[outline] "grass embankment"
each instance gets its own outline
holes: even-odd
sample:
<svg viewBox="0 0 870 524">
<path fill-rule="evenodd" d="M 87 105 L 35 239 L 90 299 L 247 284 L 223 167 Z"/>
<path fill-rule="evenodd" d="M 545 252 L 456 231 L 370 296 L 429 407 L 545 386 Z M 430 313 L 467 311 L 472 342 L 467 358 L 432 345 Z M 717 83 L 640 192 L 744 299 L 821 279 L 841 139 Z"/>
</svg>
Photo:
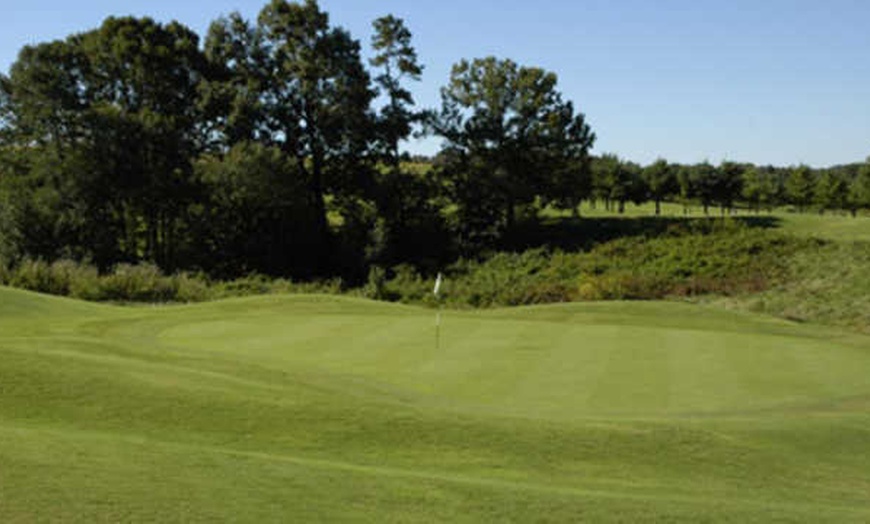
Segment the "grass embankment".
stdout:
<svg viewBox="0 0 870 524">
<path fill-rule="evenodd" d="M 517 253 L 499 253 L 479 261 L 462 261 L 448 268 L 449 281 L 445 286 L 446 301 L 448 305 L 479 307 L 525 305 L 543 303 L 604 300 L 653 300 L 669 297 L 692 297 L 708 294 L 728 295 L 765 290 L 780 279 L 787 270 L 789 258 L 800 251 L 817 248 L 819 242 L 746 227 L 733 222 L 699 221 L 668 228 L 655 236 L 630 236 L 604 242 L 587 251 L 573 252 L 538 249 Z M 410 302 L 431 301 L 431 282 L 401 270 L 390 280 L 368 286 L 373 297 Z"/>
<path fill-rule="evenodd" d="M 0 288 L 0 521 L 365 521 L 602 521 L 865 522 L 869 520 L 870 458 L 865 448 L 870 432 L 870 338 L 739 313 L 675 303 L 594 303 L 446 313 L 440 348 L 434 348 L 432 310 L 339 297 L 269 296 L 165 308 L 116 308 Z"/>
</svg>

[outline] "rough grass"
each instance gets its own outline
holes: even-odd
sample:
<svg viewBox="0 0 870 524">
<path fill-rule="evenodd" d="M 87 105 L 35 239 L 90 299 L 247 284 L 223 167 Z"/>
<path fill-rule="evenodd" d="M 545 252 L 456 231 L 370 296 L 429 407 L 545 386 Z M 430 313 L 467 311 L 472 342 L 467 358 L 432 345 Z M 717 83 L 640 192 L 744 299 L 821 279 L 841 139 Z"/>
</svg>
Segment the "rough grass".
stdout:
<svg viewBox="0 0 870 524">
<path fill-rule="evenodd" d="M 785 273 L 776 285 L 762 293 L 737 295 L 726 299 L 712 299 L 715 303 L 757 311 L 803 322 L 818 322 L 846 327 L 870 333 L 870 242 L 839 242 L 822 244 L 813 249 L 807 249 L 796 253 L 788 259 Z"/>
<path fill-rule="evenodd" d="M 440 347 L 435 348 L 432 310 L 329 296 L 270 296 L 164 308 L 118 308 L 0 288 L 0 522 L 216 521 L 551 522 L 601 521 L 866 522 L 870 517 L 866 496 L 870 487 L 870 374 L 870 338 L 735 312 L 671 303 L 598 303 L 445 313 Z"/>
<path fill-rule="evenodd" d="M 790 258 L 797 252 L 817 249 L 820 241 L 784 235 L 773 231 L 752 229 L 734 222 L 717 221 L 677 224 L 656 235 L 624 237 L 599 244 L 587 251 L 569 252 L 560 250 L 534 249 L 518 253 L 500 252 L 478 261 L 461 261 L 446 269 L 448 280 L 444 287 L 444 303 L 455 306 L 486 307 L 561 302 L 607 300 L 653 300 L 668 297 L 693 297 L 706 294 L 727 295 L 763 291 L 782 279 Z M 431 295 L 432 281 L 420 278 L 406 268 L 399 268 L 391 279 L 386 278 L 375 297 L 410 302 L 433 302 Z"/>
</svg>

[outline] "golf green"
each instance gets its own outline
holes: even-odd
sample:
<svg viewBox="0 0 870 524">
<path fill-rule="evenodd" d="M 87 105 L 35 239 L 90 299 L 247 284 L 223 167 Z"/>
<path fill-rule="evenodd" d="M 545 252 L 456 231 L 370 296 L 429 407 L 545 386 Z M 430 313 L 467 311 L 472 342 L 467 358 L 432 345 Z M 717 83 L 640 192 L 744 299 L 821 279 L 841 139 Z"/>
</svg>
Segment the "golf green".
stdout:
<svg viewBox="0 0 870 524">
<path fill-rule="evenodd" d="M 752 315 L 677 303 L 593 303 L 481 311 L 445 311 L 437 346 L 434 310 L 331 296 L 266 296 L 188 306 L 124 307 L 97 305 L 0 288 L 0 521 L 402 521 L 746 521 L 867 522 L 870 513 L 870 337 Z"/>
</svg>

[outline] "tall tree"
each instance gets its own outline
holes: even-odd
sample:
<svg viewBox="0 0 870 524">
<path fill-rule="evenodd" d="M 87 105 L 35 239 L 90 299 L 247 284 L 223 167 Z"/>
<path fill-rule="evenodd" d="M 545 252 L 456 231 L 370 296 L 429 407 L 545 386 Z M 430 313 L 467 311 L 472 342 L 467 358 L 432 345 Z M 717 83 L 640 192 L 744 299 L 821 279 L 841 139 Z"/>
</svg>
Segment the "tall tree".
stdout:
<svg viewBox="0 0 870 524">
<path fill-rule="evenodd" d="M 42 187 L 50 187 L 60 196 L 56 216 L 73 235 L 68 242 L 87 246 L 85 253 L 106 264 L 122 257 L 133 259 L 146 258 L 165 264 L 172 262 L 173 239 L 183 213 L 182 196 L 191 171 L 190 159 L 199 148 L 196 103 L 201 61 L 196 34 L 177 23 L 162 25 L 148 19 L 127 18 L 108 18 L 100 28 L 59 41 L 25 47 L 13 67 L 6 88 L 14 130 L 9 134 L 18 147 L 34 152 L 31 177 L 43 177 Z M 126 233 L 116 232 L 119 222 Z"/>
<path fill-rule="evenodd" d="M 263 98 L 273 139 L 285 153 L 295 157 L 307 181 L 313 209 L 317 218 L 316 229 L 323 241 L 319 249 L 322 255 L 327 255 L 328 226 L 327 221 L 326 196 L 329 192 L 340 202 L 363 190 L 367 183 L 365 160 L 372 146 L 372 116 L 369 109 L 374 96 L 369 77 L 361 61 L 359 43 L 344 29 L 330 26 L 328 14 L 322 11 L 315 0 L 306 0 L 303 4 L 289 3 L 284 0 L 272 0 L 261 12 L 258 19 L 268 53 L 268 69 L 264 77 L 268 80 Z"/>
<path fill-rule="evenodd" d="M 389 15 L 376 19 L 373 23 L 374 33 L 371 44 L 376 54 L 370 61 L 372 66 L 380 69 L 380 73 L 374 79 L 388 100 L 387 104 L 381 111 L 379 122 L 379 130 L 384 140 L 386 152 L 385 157 L 394 170 L 398 170 L 400 161 L 399 143 L 410 135 L 412 123 L 419 117 L 411 108 L 415 105 L 411 92 L 402 85 L 403 79 L 420 80 L 423 68 L 418 61 L 416 52 L 411 43 L 412 35 L 401 18 Z"/>
<path fill-rule="evenodd" d="M 269 145 L 274 143 L 267 114 L 264 107 L 268 70 L 268 51 L 261 28 L 250 23 L 237 12 L 216 20 L 210 25 L 204 45 L 209 74 L 201 89 L 202 99 L 203 124 L 210 138 L 210 150 L 226 151 L 238 144 L 250 141 L 256 141 Z"/>
<path fill-rule="evenodd" d="M 564 101 L 557 88 L 557 76 L 540 68 L 519 66 L 511 61 L 490 57 L 471 61 L 464 60 L 454 66 L 449 84 L 442 89 L 442 109 L 430 123 L 436 133 L 444 138 L 454 158 L 465 158 L 462 167 L 474 172 L 479 191 L 472 192 L 490 202 L 482 207 L 480 200 L 469 198 L 470 194 L 457 194 L 463 210 L 500 209 L 496 222 L 502 231 L 513 229 L 517 207 L 530 205 L 539 196 L 552 196 L 556 182 L 551 175 L 564 169 L 566 161 L 585 162 L 595 138 L 582 113 L 575 113 L 573 104 Z"/>
</svg>

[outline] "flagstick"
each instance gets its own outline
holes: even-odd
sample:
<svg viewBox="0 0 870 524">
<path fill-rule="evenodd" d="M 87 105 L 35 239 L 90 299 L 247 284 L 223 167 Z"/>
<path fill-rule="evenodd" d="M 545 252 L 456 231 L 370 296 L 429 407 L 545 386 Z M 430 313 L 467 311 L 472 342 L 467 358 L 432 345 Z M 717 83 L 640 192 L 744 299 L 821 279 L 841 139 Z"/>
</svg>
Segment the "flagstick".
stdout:
<svg viewBox="0 0 870 524">
<path fill-rule="evenodd" d="M 435 348 L 437 352 L 440 348 L 440 336 L 441 314 L 442 305 L 440 299 L 440 289 L 442 282 L 442 277 L 441 273 L 438 273 L 434 287 L 433 294 L 438 304 L 438 309 L 436 313 L 435 334 Z"/>
<path fill-rule="evenodd" d="M 439 309 L 436 314 L 435 338 L 435 348 L 437 352 L 440 348 L 440 335 L 441 315 L 440 304 Z"/>
</svg>

